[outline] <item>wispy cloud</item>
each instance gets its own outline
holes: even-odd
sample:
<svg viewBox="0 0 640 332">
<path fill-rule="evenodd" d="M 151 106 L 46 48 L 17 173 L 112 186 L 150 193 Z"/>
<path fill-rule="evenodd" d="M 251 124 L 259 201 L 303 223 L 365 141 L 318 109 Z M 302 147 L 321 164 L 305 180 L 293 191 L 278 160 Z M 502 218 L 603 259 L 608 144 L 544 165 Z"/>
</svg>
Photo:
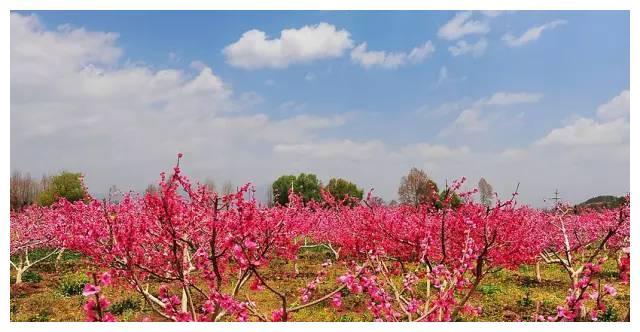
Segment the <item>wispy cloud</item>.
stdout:
<svg viewBox="0 0 640 332">
<path fill-rule="evenodd" d="M 471 103 L 460 102 L 450 103 L 446 103 L 435 109 L 434 112 L 447 112 L 445 114 L 456 112 L 460 112 L 454 121 L 449 125 L 443 128 L 439 134 L 442 137 L 451 135 L 455 133 L 475 134 L 487 131 L 490 127 L 491 121 L 486 115 L 486 110 L 498 107 L 503 107 L 512 105 L 536 103 L 542 99 L 543 95 L 538 93 L 522 92 L 496 92 L 490 96 L 478 99 Z"/>
<path fill-rule="evenodd" d="M 454 56 L 458 56 L 462 55 L 469 54 L 475 57 L 479 57 L 479 56 L 483 55 L 487 48 L 488 44 L 487 39 L 483 38 L 473 44 L 468 43 L 464 40 L 460 40 L 454 45 L 449 47 L 449 52 Z"/>
<path fill-rule="evenodd" d="M 539 26 L 535 26 L 527 30 L 518 37 L 515 36 L 510 33 L 506 33 L 502 38 L 502 39 L 508 46 L 513 47 L 517 47 L 522 46 L 528 43 L 536 40 L 540 38 L 542 34 L 545 30 L 551 30 L 557 27 L 568 23 L 564 20 L 556 20 Z"/>
<path fill-rule="evenodd" d="M 438 37 L 448 40 L 456 40 L 468 35 L 477 34 L 482 35 L 486 34 L 491 30 L 487 20 L 472 20 L 472 12 L 468 11 L 457 13 L 453 18 L 441 27 L 438 31 Z"/>
<path fill-rule="evenodd" d="M 409 64 L 415 64 L 423 62 L 428 57 L 435 52 L 435 48 L 430 40 L 415 48 L 407 53 L 403 52 L 371 51 L 367 50 L 367 43 L 365 42 L 352 49 L 351 56 L 352 61 L 366 68 L 378 67 L 386 69 L 394 69 Z"/>
</svg>

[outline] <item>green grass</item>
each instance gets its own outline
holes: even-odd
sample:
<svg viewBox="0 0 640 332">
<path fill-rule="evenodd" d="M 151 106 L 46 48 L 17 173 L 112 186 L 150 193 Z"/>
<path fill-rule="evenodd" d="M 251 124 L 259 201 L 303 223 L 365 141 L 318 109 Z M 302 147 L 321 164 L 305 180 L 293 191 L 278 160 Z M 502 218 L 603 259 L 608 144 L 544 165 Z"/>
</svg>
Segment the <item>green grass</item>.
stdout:
<svg viewBox="0 0 640 332">
<path fill-rule="evenodd" d="M 90 282 L 86 276 L 87 275 L 77 274 L 65 274 L 60 282 L 58 290 L 63 295 L 69 297 L 82 294 L 83 289 L 86 283 Z"/>
</svg>

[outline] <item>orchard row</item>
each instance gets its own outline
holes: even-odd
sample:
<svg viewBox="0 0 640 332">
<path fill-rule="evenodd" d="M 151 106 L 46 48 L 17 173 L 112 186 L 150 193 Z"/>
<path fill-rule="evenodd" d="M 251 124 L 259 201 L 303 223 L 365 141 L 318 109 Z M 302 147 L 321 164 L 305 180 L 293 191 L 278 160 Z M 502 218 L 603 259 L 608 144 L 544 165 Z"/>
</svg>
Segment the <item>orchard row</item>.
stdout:
<svg viewBox="0 0 640 332">
<path fill-rule="evenodd" d="M 479 314 L 483 306 L 470 300 L 488 274 L 500 269 L 514 269 L 522 265 L 557 264 L 563 268 L 571 288 L 554 315 L 531 312 L 532 320 L 555 321 L 594 320 L 606 310 L 604 299 L 617 293 L 611 285 L 600 285 L 599 272 L 605 259 L 616 259 L 622 281 L 629 281 L 629 235 L 630 221 L 629 196 L 620 208 L 575 210 L 561 204 L 550 212 L 516 204 L 516 193 L 508 200 L 495 199 L 490 207 L 471 200 L 475 192 L 462 192 L 460 180 L 426 204 L 386 206 L 369 197 L 349 204 L 323 191 L 321 200 L 305 202 L 291 191 L 287 204 L 268 207 L 257 203 L 248 184 L 230 195 L 220 195 L 203 185 L 192 185 L 177 165 L 169 177 L 162 173 L 158 191 L 126 195 L 118 203 L 89 197 L 72 203 L 63 199 L 49 207 L 32 206 L 11 214 L 11 256 L 17 284 L 26 270 L 63 250 L 79 251 L 92 262 L 92 282 L 85 285 L 83 295 L 88 297 L 83 308 L 89 321 L 114 321 L 103 288 L 108 287 L 126 287 L 137 293 L 158 317 L 171 321 L 210 321 L 231 320 L 286 321 L 294 319 L 295 312 L 324 303 L 340 307 L 345 296 L 365 297 L 367 313 L 377 321 L 450 321 Z M 295 296 L 279 290 L 265 272 L 274 259 L 296 260 L 301 247 L 322 246 L 334 254 Z M 258 303 L 238 295 L 244 290 L 271 292 L 279 300 L 279 308 L 268 312 Z M 328 280 L 328 269 L 337 265 L 345 272 L 336 280 Z M 28 254 L 38 248 L 50 248 L 49 254 L 34 261 Z M 336 285 L 329 291 L 319 291 L 321 283 Z M 162 285 L 156 289 L 148 288 L 151 282 Z M 417 284 L 427 284 L 419 291 Z"/>
</svg>

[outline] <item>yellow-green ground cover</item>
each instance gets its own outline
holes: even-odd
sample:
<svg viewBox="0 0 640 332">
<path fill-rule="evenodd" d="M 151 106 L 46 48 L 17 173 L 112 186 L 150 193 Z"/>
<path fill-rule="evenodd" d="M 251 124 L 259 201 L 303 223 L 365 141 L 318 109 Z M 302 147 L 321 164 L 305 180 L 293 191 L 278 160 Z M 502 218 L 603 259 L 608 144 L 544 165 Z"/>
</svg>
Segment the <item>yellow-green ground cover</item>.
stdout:
<svg viewBox="0 0 640 332">
<path fill-rule="evenodd" d="M 84 321 L 82 306 L 86 299 L 81 295 L 83 284 L 88 281 L 87 273 L 90 267 L 84 258 L 74 253 L 66 252 L 56 270 L 53 259 L 33 268 L 25 275 L 23 284 L 15 286 L 12 273 L 10 299 L 11 321 Z M 555 313 L 555 308 L 563 303 L 569 287 L 569 280 L 565 272 L 557 265 L 541 265 L 542 282 L 536 282 L 534 266 L 522 266 L 516 270 L 501 270 L 487 276 L 470 301 L 475 305 L 482 305 L 482 314 L 478 317 L 463 317 L 462 320 L 483 321 L 500 321 L 529 320 L 538 305 L 542 314 L 551 315 Z M 293 262 L 273 261 L 263 275 L 270 280 L 272 285 L 285 292 L 294 306 L 299 300 L 300 290 L 314 277 L 328 253 L 317 250 L 306 250 L 301 252 L 297 265 L 299 272 L 297 277 L 292 277 L 294 269 Z M 335 309 L 327 303 L 313 306 L 294 313 L 291 318 L 296 321 L 370 321 L 371 317 L 367 313 L 364 298 L 354 295 L 349 295 L 343 299 L 342 309 Z M 160 320 L 133 290 L 109 287 L 104 294 L 112 303 L 110 309 L 119 321 L 139 321 L 146 317 L 152 320 Z M 600 320 L 624 320 L 628 311 L 630 300 L 629 284 L 619 283 L 615 261 L 609 259 L 600 275 L 602 283 L 611 283 L 619 292 L 613 299 L 607 299 L 608 311 Z M 268 318 L 271 311 L 278 308 L 279 300 L 268 291 L 251 291 L 247 284 L 238 296 L 242 299 L 248 298 L 259 304 L 259 308 Z M 328 278 L 320 287 L 317 294 L 323 294 L 335 287 L 335 279 L 345 270 L 336 264 L 331 268 Z M 418 291 L 425 291 L 426 284 L 418 284 Z M 158 286 L 152 284 L 151 289 Z"/>
</svg>

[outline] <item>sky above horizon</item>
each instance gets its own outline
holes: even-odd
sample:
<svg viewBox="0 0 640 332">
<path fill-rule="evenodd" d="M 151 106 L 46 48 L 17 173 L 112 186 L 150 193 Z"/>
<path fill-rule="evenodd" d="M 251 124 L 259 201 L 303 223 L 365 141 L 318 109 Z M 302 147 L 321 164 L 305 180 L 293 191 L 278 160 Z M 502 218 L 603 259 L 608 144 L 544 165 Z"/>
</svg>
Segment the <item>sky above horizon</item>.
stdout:
<svg viewBox="0 0 640 332">
<path fill-rule="evenodd" d="M 121 190 L 143 190 L 174 164 L 177 152 L 185 153 L 181 166 L 194 182 L 212 178 L 219 188 L 226 181 L 255 184 L 260 199 L 272 181 L 282 174 L 315 173 L 325 184 L 332 177 L 345 177 L 386 200 L 396 199 L 400 179 L 412 167 L 422 168 L 441 186 L 465 175 L 467 188 L 473 188 L 483 176 L 504 199 L 519 185 L 519 202 L 542 207 L 556 188 L 568 202 L 579 202 L 599 194 L 623 195 L 629 191 L 630 156 L 629 125 L 629 14 L 625 11 L 412 11 L 203 12 L 19 11 L 11 14 L 11 168 L 37 176 L 65 170 L 82 172 L 91 192 L 101 194 L 114 184 Z"/>
</svg>

